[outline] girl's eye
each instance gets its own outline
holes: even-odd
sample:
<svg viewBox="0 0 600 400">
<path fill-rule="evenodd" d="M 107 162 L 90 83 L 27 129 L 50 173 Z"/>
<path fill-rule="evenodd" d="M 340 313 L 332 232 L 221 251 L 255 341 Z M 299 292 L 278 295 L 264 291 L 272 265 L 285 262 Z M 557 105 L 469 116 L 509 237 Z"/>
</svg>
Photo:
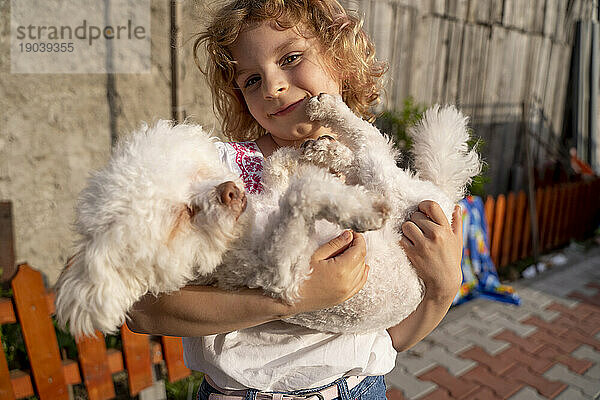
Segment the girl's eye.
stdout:
<svg viewBox="0 0 600 400">
<path fill-rule="evenodd" d="M 301 58 L 301 54 L 290 54 L 292 55 L 288 55 L 283 58 L 281 64 L 284 65 L 291 64 L 297 61 Z"/>
<path fill-rule="evenodd" d="M 244 85 L 244 88 L 247 88 L 255 84 L 259 81 L 260 81 L 260 77 L 256 76 L 253 76 L 246 80 L 246 81 Z"/>
</svg>

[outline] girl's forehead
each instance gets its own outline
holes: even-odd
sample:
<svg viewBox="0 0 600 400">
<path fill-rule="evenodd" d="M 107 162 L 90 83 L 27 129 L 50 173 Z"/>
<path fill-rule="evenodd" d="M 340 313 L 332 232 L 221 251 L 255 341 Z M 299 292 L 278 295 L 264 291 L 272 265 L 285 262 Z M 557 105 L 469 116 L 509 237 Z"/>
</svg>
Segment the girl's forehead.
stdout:
<svg viewBox="0 0 600 400">
<path fill-rule="evenodd" d="M 235 42 L 229 47 L 235 60 L 239 62 L 241 59 L 261 55 L 278 53 L 291 45 L 310 44 L 312 38 L 305 34 L 300 27 L 283 28 L 270 21 L 263 21 L 265 22 L 250 25 L 242 29 Z"/>
<path fill-rule="evenodd" d="M 303 24 L 298 24 L 290 27 L 280 24 L 276 21 L 272 20 L 266 20 L 245 25 L 241 28 L 237 40 L 233 43 L 234 47 L 237 44 L 250 44 L 255 43 L 260 45 L 269 44 L 276 41 L 286 41 L 298 39 L 309 39 L 313 37 L 310 33 L 309 29 Z"/>
</svg>

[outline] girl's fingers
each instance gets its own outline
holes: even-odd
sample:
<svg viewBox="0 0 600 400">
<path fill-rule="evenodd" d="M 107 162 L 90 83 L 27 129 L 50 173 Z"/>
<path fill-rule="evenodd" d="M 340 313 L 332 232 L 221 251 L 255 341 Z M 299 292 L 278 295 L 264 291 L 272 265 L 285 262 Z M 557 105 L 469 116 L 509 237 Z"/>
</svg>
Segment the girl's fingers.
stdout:
<svg viewBox="0 0 600 400">
<path fill-rule="evenodd" d="M 313 259 L 318 260 L 323 260 L 327 259 L 332 258 L 345 251 L 348 247 L 352 245 L 353 239 L 353 231 L 347 230 L 337 237 L 322 245 L 315 251 L 313 255 Z"/>
<path fill-rule="evenodd" d="M 405 239 L 406 238 L 414 245 L 419 241 L 421 241 L 424 235 L 421 229 L 412 221 L 407 221 L 402 224 L 401 229 Z"/>
<path fill-rule="evenodd" d="M 420 203 L 418 207 L 421 212 L 422 212 L 434 222 L 442 226 L 448 227 L 450 226 L 449 222 L 438 203 L 429 200 L 425 200 Z"/>
<path fill-rule="evenodd" d="M 421 212 L 417 211 L 411 215 L 411 220 L 423 233 L 425 237 L 432 238 L 434 235 L 434 231 L 440 229 L 440 225 L 430 219 L 428 216 Z"/>
<path fill-rule="evenodd" d="M 400 244 L 405 251 L 406 253 L 411 252 L 414 248 L 414 243 L 404 235 L 400 241 Z"/>
<path fill-rule="evenodd" d="M 462 210 L 460 206 L 456 204 L 454 209 L 453 216 L 453 220 L 451 225 L 453 233 L 459 238 L 460 243 L 462 243 Z"/>
<path fill-rule="evenodd" d="M 359 268 L 364 265 L 366 254 L 366 243 L 363 235 L 359 233 L 354 233 L 354 238 L 350 246 L 346 251 L 348 257 L 352 257 L 352 262 L 356 263 Z"/>
</svg>

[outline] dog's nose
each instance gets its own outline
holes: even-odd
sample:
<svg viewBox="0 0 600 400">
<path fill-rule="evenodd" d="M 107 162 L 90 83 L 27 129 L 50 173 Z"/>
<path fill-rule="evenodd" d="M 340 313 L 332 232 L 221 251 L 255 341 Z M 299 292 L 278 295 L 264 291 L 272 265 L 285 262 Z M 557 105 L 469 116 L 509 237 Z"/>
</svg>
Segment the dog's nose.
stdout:
<svg viewBox="0 0 600 400">
<path fill-rule="evenodd" d="M 232 212 L 236 219 L 245 211 L 247 204 L 247 199 L 245 193 L 236 186 L 234 182 L 228 181 L 217 186 L 216 188 L 219 194 L 219 198 L 222 204 L 228 208 Z"/>
<path fill-rule="evenodd" d="M 235 183 L 231 181 L 227 181 L 217 186 L 217 190 L 219 194 L 221 202 L 225 205 L 228 206 L 233 202 L 241 200 L 242 194 L 235 184 Z"/>
</svg>

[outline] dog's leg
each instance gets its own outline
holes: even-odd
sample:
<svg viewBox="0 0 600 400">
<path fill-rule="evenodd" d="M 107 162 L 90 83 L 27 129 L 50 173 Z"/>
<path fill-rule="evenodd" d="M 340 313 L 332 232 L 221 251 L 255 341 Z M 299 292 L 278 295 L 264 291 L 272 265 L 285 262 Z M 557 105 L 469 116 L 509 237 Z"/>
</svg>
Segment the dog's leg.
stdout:
<svg viewBox="0 0 600 400">
<path fill-rule="evenodd" d="M 309 260 L 318 245 L 313 239 L 316 220 L 325 219 L 342 227 L 362 231 L 379 229 L 387 219 L 389 208 L 383 199 L 368 193 L 361 187 L 346 185 L 320 168 L 310 165 L 301 166 L 298 176 L 293 177 L 289 188 L 280 201 L 279 210 L 270 216 L 262 238 L 258 243 L 256 254 L 260 261 L 260 272 L 250 286 L 261 287 L 291 303 L 297 298 L 299 286 L 308 276 L 310 271 Z"/>
<path fill-rule="evenodd" d="M 320 121 L 339 135 L 338 140 L 349 148 L 353 153 L 355 158 L 352 173 L 357 181 L 351 183 L 360 184 L 371 190 L 374 190 L 389 197 L 398 186 L 397 181 L 402 180 L 408 182 L 413 179 L 411 174 L 397 167 L 396 161 L 399 156 L 398 151 L 394 148 L 390 139 L 382 134 L 375 126 L 355 115 L 342 100 L 340 96 L 333 96 L 325 93 L 310 99 L 307 106 L 307 114 L 311 119 Z"/>
</svg>

